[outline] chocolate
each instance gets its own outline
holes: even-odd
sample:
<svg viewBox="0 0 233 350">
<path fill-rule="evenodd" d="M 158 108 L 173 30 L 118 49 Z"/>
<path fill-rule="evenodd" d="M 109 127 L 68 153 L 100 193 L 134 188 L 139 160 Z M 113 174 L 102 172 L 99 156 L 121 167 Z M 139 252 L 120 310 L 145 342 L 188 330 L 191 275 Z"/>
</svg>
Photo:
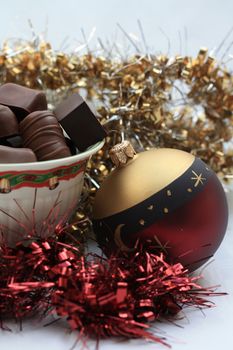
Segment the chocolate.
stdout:
<svg viewBox="0 0 233 350">
<path fill-rule="evenodd" d="M 31 148 L 35 153 L 39 161 L 43 161 L 48 160 L 61 158 L 71 156 L 71 152 L 67 146 L 63 134 L 62 130 L 56 118 L 52 112 L 46 110 L 44 111 L 35 111 L 30 114 L 20 123 L 19 127 L 23 142 L 24 147 Z"/>
<path fill-rule="evenodd" d="M 99 122 L 96 117 L 82 97 L 77 93 L 75 93 L 69 97 L 56 108 L 54 113 L 60 123 L 70 138 L 75 144 L 80 151 L 84 151 L 85 149 L 99 141 L 103 140 L 107 136 L 106 132 Z"/>
<path fill-rule="evenodd" d="M 25 117 L 30 113 L 34 111 L 41 110 L 47 110 L 47 104 L 46 97 L 44 93 L 40 91 L 31 89 L 12 83 L 8 83 L 0 86 L 0 104 L 7 106 L 13 111 L 18 119 L 21 120 Z"/>
<path fill-rule="evenodd" d="M 13 148 L 5 146 L 0 146 L 0 164 L 11 163 L 20 163 L 31 162 L 35 162 L 37 161 L 36 156 L 32 150 L 28 148 Z"/>
<path fill-rule="evenodd" d="M 17 119 L 15 115 L 11 110 L 11 109 L 6 106 L 2 105 L 0 105 L 0 138 L 5 138 L 18 134 L 18 123 Z"/>
</svg>

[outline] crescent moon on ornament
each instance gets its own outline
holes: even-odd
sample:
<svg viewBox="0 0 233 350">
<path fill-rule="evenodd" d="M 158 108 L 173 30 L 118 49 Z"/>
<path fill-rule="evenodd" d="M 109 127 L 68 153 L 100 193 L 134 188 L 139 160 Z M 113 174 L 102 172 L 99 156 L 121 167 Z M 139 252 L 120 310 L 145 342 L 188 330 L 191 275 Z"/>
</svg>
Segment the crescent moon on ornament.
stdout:
<svg viewBox="0 0 233 350">
<path fill-rule="evenodd" d="M 116 244 L 120 249 L 122 251 L 126 252 L 130 252 L 134 251 L 134 248 L 130 248 L 126 246 L 124 242 L 122 241 L 121 234 L 121 230 L 124 225 L 125 227 L 125 224 L 119 224 L 116 228 L 114 232 L 114 240 Z"/>
</svg>

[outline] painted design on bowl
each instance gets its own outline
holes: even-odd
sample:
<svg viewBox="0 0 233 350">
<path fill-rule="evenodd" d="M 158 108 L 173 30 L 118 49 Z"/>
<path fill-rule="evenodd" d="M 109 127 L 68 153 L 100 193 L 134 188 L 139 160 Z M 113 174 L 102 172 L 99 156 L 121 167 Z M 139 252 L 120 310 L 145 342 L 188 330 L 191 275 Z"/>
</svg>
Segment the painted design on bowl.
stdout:
<svg viewBox="0 0 233 350">
<path fill-rule="evenodd" d="M 84 172 L 86 166 L 87 160 L 82 160 L 67 166 L 60 166 L 56 168 L 47 170 L 40 170 L 28 171 L 28 170 L 24 173 L 20 171 L 0 172 L 0 193 L 8 193 L 14 190 L 24 187 L 32 187 L 34 188 L 47 187 L 51 190 L 56 188 L 61 180 L 69 180 L 77 176 L 79 173 Z"/>
</svg>

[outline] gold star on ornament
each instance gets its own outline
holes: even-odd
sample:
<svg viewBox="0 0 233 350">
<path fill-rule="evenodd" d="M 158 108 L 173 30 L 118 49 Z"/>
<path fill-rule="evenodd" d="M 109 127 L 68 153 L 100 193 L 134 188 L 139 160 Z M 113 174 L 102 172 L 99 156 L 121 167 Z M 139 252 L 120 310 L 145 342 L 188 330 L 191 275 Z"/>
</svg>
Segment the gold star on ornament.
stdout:
<svg viewBox="0 0 233 350">
<path fill-rule="evenodd" d="M 145 220 L 141 219 L 140 218 L 139 223 L 140 225 L 144 226 L 145 222 Z"/>
<path fill-rule="evenodd" d="M 194 180 L 195 181 L 194 186 L 195 187 L 197 187 L 200 183 L 203 184 L 203 181 L 207 179 L 203 177 L 202 178 L 202 173 L 199 174 L 199 175 L 194 171 L 192 169 L 192 173 L 196 176 L 192 177 L 191 176 L 191 180 Z"/>
<path fill-rule="evenodd" d="M 153 210 L 154 206 L 152 205 L 151 205 L 146 208 L 149 210 Z"/>
</svg>

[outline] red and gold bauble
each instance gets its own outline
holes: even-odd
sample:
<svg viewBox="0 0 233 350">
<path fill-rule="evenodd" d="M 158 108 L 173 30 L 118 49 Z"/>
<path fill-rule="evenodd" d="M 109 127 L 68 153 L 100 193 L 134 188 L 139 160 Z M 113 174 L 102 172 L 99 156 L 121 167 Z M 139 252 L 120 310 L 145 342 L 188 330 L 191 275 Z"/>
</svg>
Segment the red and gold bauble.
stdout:
<svg viewBox="0 0 233 350">
<path fill-rule="evenodd" d="M 134 151 L 126 140 L 123 144 L 116 145 L 111 153 L 114 161 L 118 165 L 106 179 L 97 193 L 95 200 L 93 214 L 93 226 L 99 244 L 107 256 L 120 251 L 127 253 L 133 251 L 136 241 L 145 242 L 160 242 L 174 261 L 178 261 L 191 270 L 196 269 L 208 260 L 215 253 L 223 238 L 227 227 L 228 213 L 227 203 L 223 188 L 215 173 L 201 160 L 186 152 L 174 149 L 153 149 L 134 155 Z"/>
</svg>

